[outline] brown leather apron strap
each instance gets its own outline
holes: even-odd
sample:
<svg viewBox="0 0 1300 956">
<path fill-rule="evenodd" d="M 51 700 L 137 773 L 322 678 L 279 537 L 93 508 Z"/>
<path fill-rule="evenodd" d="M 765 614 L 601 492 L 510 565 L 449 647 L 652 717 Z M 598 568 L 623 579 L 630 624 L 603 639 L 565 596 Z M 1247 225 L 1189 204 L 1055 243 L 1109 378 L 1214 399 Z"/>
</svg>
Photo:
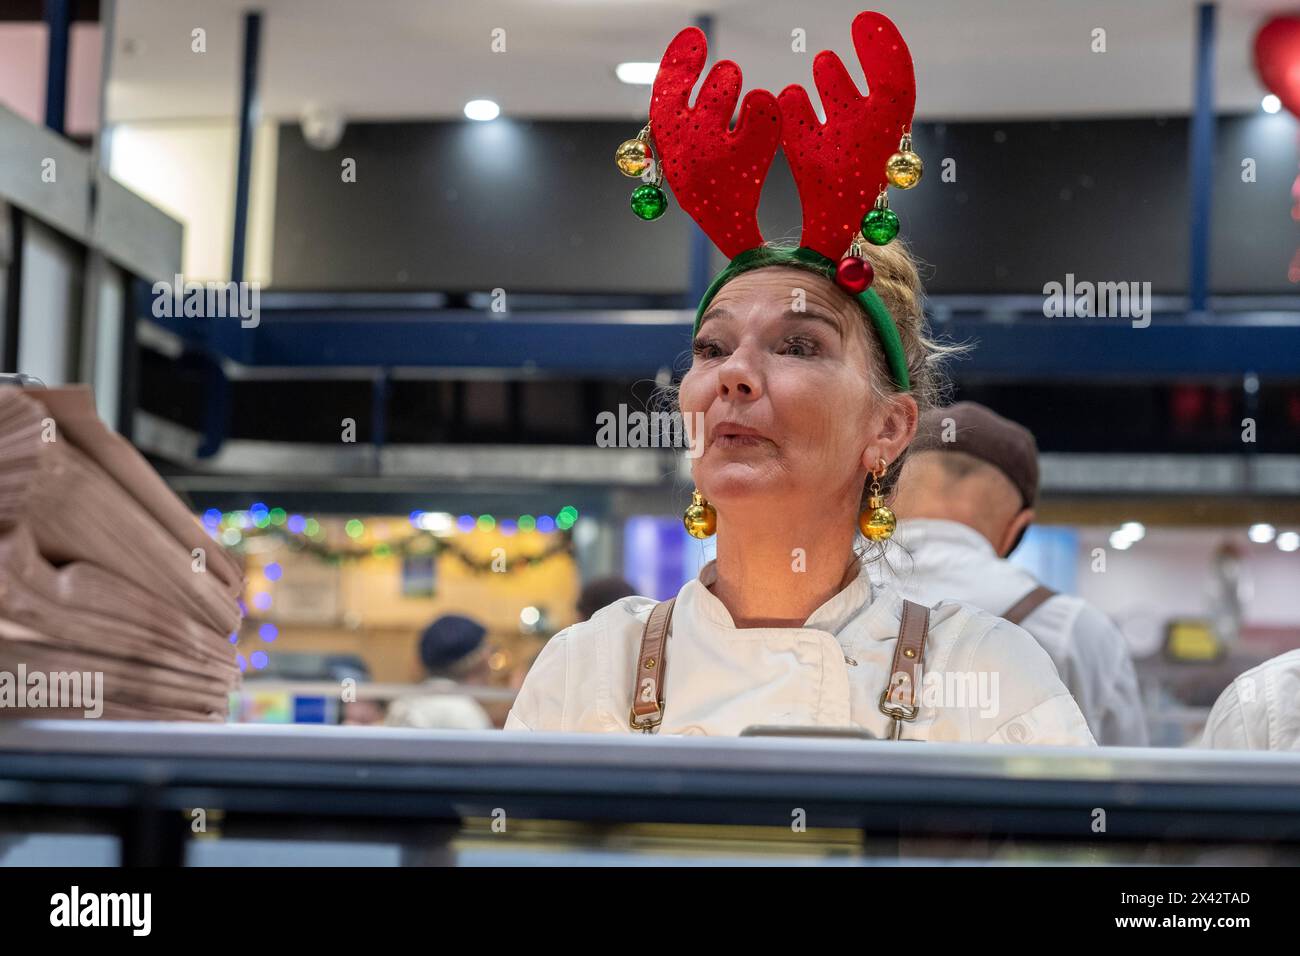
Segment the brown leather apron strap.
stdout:
<svg viewBox="0 0 1300 956">
<path fill-rule="evenodd" d="M 901 722 L 914 720 L 919 712 L 921 672 L 929 624 L 929 608 L 904 599 L 899 632 L 888 683 L 880 699 L 879 709 L 891 719 L 891 739 L 900 740 Z"/>
<path fill-rule="evenodd" d="M 672 613 L 675 602 L 675 598 L 659 603 L 653 608 L 644 628 L 637 662 L 629 722 L 632 730 L 652 734 L 662 721 L 664 710 L 664 687 L 666 668 L 665 655 L 667 639 L 671 633 Z"/>
<path fill-rule="evenodd" d="M 1058 592 L 1044 585 L 1039 585 L 1020 599 L 1000 616 L 1011 623 L 1019 625 L 1027 616 Z"/>
</svg>

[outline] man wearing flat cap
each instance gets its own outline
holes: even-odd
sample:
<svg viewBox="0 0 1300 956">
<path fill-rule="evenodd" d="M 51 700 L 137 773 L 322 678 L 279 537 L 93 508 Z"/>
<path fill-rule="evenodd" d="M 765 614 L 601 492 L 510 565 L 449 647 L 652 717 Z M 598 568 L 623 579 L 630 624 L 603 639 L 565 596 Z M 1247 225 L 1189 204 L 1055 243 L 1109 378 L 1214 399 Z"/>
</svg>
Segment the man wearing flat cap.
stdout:
<svg viewBox="0 0 1300 956">
<path fill-rule="evenodd" d="M 488 663 L 487 631 L 482 624 L 470 618 L 458 615 L 445 615 L 433 621 L 422 633 L 418 652 L 429 679 L 420 686 L 420 693 L 397 698 L 390 707 L 385 721 L 387 725 L 432 729 L 490 729 L 493 725 L 488 714 L 475 698 L 464 693 L 465 686 L 487 685 L 490 671 Z"/>
<path fill-rule="evenodd" d="M 947 598 L 968 603 L 1020 625 L 1036 639 L 1052 659 L 1100 745 L 1147 746 L 1148 732 L 1130 651 L 1122 635 L 1103 613 L 1077 596 L 1059 594 L 1040 584 L 1026 571 L 1006 559 L 1033 520 L 1039 481 L 1037 445 L 1032 432 L 977 403 L 962 402 L 933 409 L 923 416 L 898 483 L 893 509 L 899 520 L 880 575 L 892 578 L 904 595 L 928 605 Z"/>
</svg>

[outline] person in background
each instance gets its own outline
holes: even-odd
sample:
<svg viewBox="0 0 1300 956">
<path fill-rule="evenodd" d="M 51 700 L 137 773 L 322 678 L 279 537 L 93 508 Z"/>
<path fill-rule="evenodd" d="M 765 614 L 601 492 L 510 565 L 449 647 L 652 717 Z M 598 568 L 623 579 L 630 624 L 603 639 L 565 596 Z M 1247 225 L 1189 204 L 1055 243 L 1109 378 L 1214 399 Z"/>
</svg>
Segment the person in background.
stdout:
<svg viewBox="0 0 1300 956">
<path fill-rule="evenodd" d="M 367 698 L 342 701 L 339 723 L 346 726 L 369 726 L 384 725 L 385 709 L 383 701 Z M 349 656 L 334 656 L 327 659 L 326 664 L 330 680 L 339 683 L 350 679 L 357 688 L 370 682 L 372 676 L 368 667 L 361 659 Z"/>
<path fill-rule="evenodd" d="M 1241 674 L 1221 694 L 1212 709 L 1202 737 L 1201 746 L 1216 749 L 1235 749 L 1289 751 L 1300 751 L 1300 649 L 1295 649 L 1267 661 Z"/>
<path fill-rule="evenodd" d="M 385 712 L 382 703 L 375 700 L 362 699 L 353 701 L 345 701 L 342 705 L 342 710 L 339 723 L 345 726 L 370 726 L 383 725 L 385 721 Z"/>
<path fill-rule="evenodd" d="M 931 408 L 921 419 L 913 449 L 901 473 L 893 508 L 899 523 L 877 576 L 896 582 L 901 593 L 927 605 L 946 598 L 969 603 L 1025 628 L 1048 653 L 1100 746 L 1146 746 L 1150 742 L 1131 653 L 1121 633 L 1103 613 L 1079 597 L 1057 593 L 1039 583 L 1027 571 L 1006 560 L 1033 520 L 1039 480 L 1037 445 L 1031 431 L 974 402 L 960 402 L 951 406 Z"/>
<path fill-rule="evenodd" d="M 599 610 L 625 597 L 637 594 L 632 585 L 619 576 L 610 576 L 591 580 L 583 586 L 577 603 L 578 621 L 587 621 Z"/>
<path fill-rule="evenodd" d="M 494 724 L 483 707 L 472 697 L 457 691 L 466 686 L 488 685 L 490 673 L 485 627 L 470 618 L 457 615 L 444 615 L 431 623 L 424 631 L 419 644 L 420 658 L 428 676 L 419 693 L 397 698 L 390 705 L 385 721 L 386 725 L 427 729 L 491 729 Z"/>
</svg>

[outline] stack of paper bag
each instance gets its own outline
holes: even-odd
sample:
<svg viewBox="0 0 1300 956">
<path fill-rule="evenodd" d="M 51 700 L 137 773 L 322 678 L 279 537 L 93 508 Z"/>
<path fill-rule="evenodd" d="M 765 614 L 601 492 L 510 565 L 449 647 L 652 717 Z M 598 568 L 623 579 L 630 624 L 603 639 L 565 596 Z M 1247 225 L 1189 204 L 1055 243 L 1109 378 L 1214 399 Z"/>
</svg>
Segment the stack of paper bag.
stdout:
<svg viewBox="0 0 1300 956">
<path fill-rule="evenodd" d="M 102 716 L 107 718 L 217 720 L 225 718 L 229 693 L 240 680 L 229 635 L 238 629 L 241 571 L 135 449 L 98 420 L 88 388 L 29 390 L 0 386 L 0 717 Z M 72 674 L 82 675 L 81 703 L 91 697 L 90 706 L 64 707 Z M 63 699 L 56 692 L 55 675 L 63 675 Z M 102 701 L 93 701 L 95 681 L 102 685 Z M 20 671 L 28 677 L 24 686 L 17 686 Z"/>
</svg>

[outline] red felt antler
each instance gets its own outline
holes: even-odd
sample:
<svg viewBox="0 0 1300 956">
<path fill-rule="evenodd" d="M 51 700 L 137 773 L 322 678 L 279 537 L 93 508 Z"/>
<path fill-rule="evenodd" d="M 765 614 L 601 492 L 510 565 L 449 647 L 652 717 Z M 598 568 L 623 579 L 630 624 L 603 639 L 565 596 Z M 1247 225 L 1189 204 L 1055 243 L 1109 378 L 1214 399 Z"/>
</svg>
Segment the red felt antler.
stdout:
<svg viewBox="0 0 1300 956">
<path fill-rule="evenodd" d="M 915 103 L 915 76 L 910 51 L 894 24 L 884 15 L 869 11 L 858 14 L 852 25 L 853 44 L 865 72 L 870 93 L 863 98 L 839 57 L 833 51 L 821 51 L 814 60 L 813 75 L 826 115 L 826 123 L 819 123 L 806 91 L 799 85 L 790 85 L 780 93 L 779 103 L 783 116 L 782 141 L 798 190 L 803 210 L 802 244 L 836 260 L 844 254 L 864 215 L 886 184 L 886 162 L 899 146 L 901 135 L 910 129 Z"/>
<path fill-rule="evenodd" d="M 762 185 L 780 142 L 781 118 L 776 98 L 767 90 L 753 90 L 745 96 L 735 128 L 727 129 L 743 84 L 740 68 L 730 60 L 718 61 L 706 78 L 693 108 L 688 99 L 706 61 L 707 41 L 702 31 L 692 26 L 681 31 L 668 46 L 655 79 L 650 111 L 651 131 L 661 169 L 679 203 L 729 259 L 763 243 L 756 216 Z"/>
</svg>

